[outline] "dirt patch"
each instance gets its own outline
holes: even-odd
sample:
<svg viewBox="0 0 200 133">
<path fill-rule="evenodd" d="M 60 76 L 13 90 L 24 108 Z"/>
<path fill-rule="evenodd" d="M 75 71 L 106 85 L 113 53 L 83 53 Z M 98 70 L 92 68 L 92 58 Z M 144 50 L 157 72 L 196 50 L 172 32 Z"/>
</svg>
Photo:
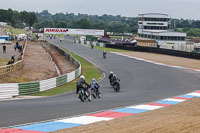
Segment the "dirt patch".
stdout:
<svg viewBox="0 0 200 133">
<path fill-rule="evenodd" d="M 56 131 L 52 133 L 76 133 L 80 132 L 85 133 L 135 133 L 188 133 L 190 132 L 195 133 L 199 133 L 200 131 L 200 98 L 194 98 L 185 102 L 160 109 L 143 113 L 136 115 L 135 115 L 128 117 L 121 118 L 109 121 L 105 121 L 92 124 L 73 128 L 64 130 Z"/>
<path fill-rule="evenodd" d="M 196 59 L 191 59 L 179 57 L 172 56 L 159 54 L 152 53 L 140 52 L 119 52 L 119 53 L 132 56 L 139 58 L 143 58 L 144 59 L 154 61 L 160 63 L 171 65 L 177 66 L 181 66 L 190 68 L 195 69 L 200 69 L 200 61 Z"/>
<path fill-rule="evenodd" d="M 21 69 L 9 74 L 1 76 L 0 79 L 0 83 L 20 83 L 25 82 L 38 81 L 47 79 L 52 78 L 57 76 L 57 73 L 54 65 L 49 56 L 43 47 L 42 48 L 43 43 L 38 43 L 40 42 L 35 43 L 31 43 L 29 42 L 26 49 L 23 63 L 23 67 Z M 67 60 L 63 55 L 59 54 L 56 54 L 59 52 L 49 47 L 45 47 L 48 49 L 54 54 L 51 55 L 55 55 L 55 58 L 58 58 L 57 62 L 59 66 L 59 68 L 62 68 L 63 73 L 71 72 L 71 71 L 75 70 L 75 66 L 71 65 L 73 64 Z"/>
<path fill-rule="evenodd" d="M 51 47 L 48 46 L 44 44 L 42 45 L 45 50 L 50 54 L 53 59 L 53 61 L 57 64 L 59 69 L 61 72 L 61 74 L 65 74 L 71 72 L 75 70 L 74 67 L 74 65 L 70 62 L 69 62 L 67 58 L 57 51 L 56 51 Z"/>
</svg>

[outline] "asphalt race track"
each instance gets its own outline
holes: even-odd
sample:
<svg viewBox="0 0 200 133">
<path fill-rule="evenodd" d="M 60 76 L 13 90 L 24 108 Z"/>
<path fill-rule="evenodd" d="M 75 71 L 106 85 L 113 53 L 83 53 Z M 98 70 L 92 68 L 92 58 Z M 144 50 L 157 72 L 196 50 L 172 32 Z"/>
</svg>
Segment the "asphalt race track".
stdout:
<svg viewBox="0 0 200 133">
<path fill-rule="evenodd" d="M 94 49 L 93 50 L 87 47 L 70 43 L 64 41 L 60 43 L 59 40 L 50 40 L 55 43 L 72 51 L 91 61 L 97 65 L 103 70 L 105 71 L 106 77 L 101 84 L 102 85 L 100 89 L 102 93 L 102 98 L 93 100 L 90 102 L 86 102 L 82 103 L 77 97 L 75 93 L 68 94 L 64 94 L 57 96 L 43 98 L 37 99 L 19 100 L 13 101 L 0 101 L 0 127 L 5 127 L 22 124 L 35 122 L 71 116 L 86 113 L 107 109 L 129 105 L 139 104 L 153 101 L 169 97 L 187 93 L 191 92 L 200 88 L 199 79 L 197 73 L 187 71 L 175 68 L 171 68 L 163 66 L 156 65 L 149 63 L 144 62 L 113 54 L 107 53 L 107 58 L 103 59 L 102 55 L 102 51 Z M 110 87 L 108 79 L 108 75 L 111 70 L 118 75 L 121 80 L 121 92 L 117 93 Z"/>
</svg>

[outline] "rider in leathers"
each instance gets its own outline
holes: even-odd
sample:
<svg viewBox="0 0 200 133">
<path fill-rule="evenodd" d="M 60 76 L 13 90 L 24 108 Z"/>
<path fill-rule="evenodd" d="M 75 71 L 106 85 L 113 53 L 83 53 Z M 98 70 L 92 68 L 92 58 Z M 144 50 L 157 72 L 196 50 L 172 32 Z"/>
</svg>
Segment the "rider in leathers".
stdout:
<svg viewBox="0 0 200 133">
<path fill-rule="evenodd" d="M 92 89 L 96 89 L 99 94 L 100 94 L 99 89 L 100 87 L 98 83 L 97 83 L 95 78 L 93 78 L 90 84 L 90 85 Z"/>
<path fill-rule="evenodd" d="M 81 78 L 77 81 L 77 85 L 76 94 L 78 94 L 79 90 L 83 88 L 84 90 L 88 89 L 83 86 L 86 85 L 87 87 L 91 87 L 90 86 L 87 82 L 86 84 L 85 77 L 83 76 L 83 75 L 79 77 Z"/>
</svg>

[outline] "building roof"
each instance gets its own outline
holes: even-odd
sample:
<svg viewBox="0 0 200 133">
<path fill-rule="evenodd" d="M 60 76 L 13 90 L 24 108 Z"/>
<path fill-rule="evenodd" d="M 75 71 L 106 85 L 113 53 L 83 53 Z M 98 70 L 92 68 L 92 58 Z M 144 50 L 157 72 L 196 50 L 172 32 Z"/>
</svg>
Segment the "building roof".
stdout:
<svg viewBox="0 0 200 133">
<path fill-rule="evenodd" d="M 169 15 L 168 14 L 156 13 L 144 13 L 142 14 L 138 14 L 138 17 L 144 17 L 157 18 L 169 18 Z"/>
</svg>

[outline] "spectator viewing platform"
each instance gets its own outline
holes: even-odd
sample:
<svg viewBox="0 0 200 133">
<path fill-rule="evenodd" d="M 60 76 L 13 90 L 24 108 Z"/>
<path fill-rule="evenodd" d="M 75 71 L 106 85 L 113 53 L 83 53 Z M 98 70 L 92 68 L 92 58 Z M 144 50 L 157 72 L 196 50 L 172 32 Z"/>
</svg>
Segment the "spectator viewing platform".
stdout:
<svg viewBox="0 0 200 133">
<path fill-rule="evenodd" d="M 185 39 L 186 37 L 186 33 L 177 32 L 173 31 L 171 24 L 169 15 L 165 14 L 153 13 L 149 13 L 145 14 L 139 14 L 138 17 L 138 33 L 139 37 L 143 38 L 147 38 L 156 40 L 158 43 L 158 45 L 169 44 L 184 44 L 186 43 Z"/>
</svg>

